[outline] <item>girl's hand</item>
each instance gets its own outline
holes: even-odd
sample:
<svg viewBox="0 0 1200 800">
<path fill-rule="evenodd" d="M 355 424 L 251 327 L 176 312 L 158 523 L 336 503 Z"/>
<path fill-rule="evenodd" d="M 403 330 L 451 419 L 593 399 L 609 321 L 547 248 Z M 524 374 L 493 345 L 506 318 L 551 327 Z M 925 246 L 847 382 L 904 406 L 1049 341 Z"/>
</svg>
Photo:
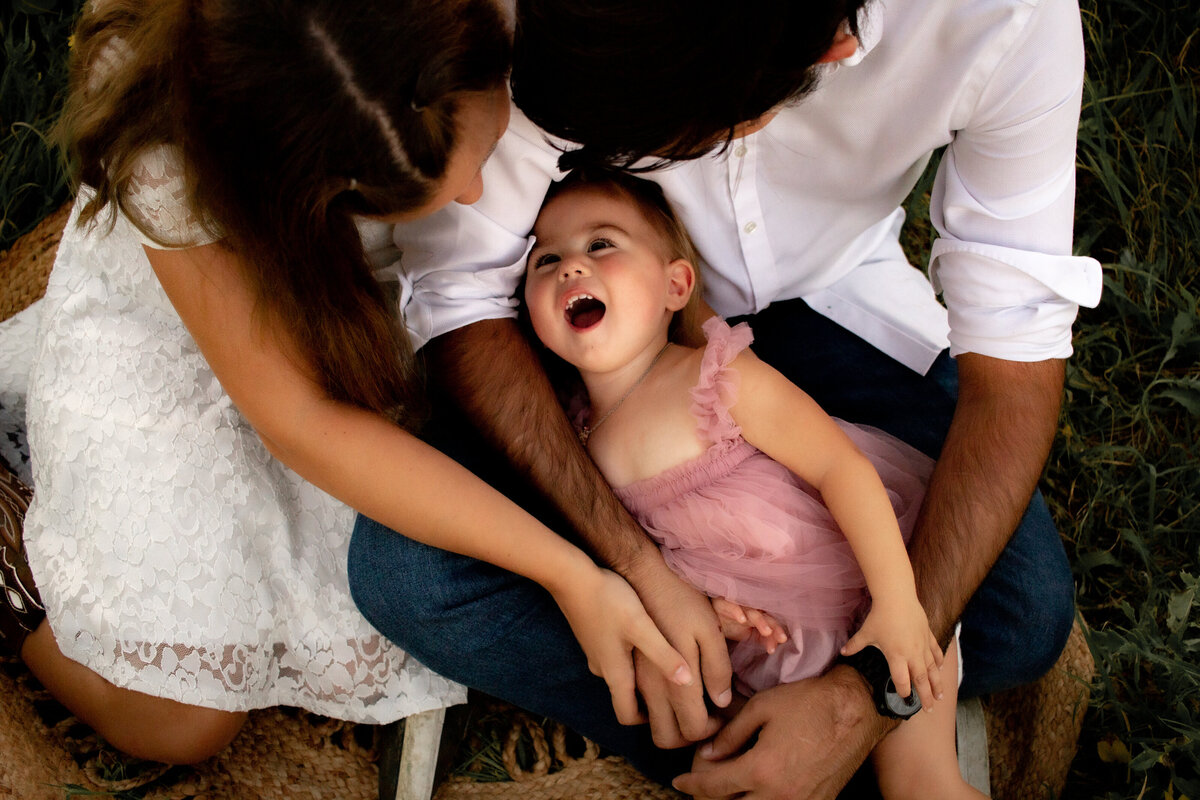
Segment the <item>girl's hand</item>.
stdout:
<svg viewBox="0 0 1200 800">
<path fill-rule="evenodd" d="M 842 655 L 850 655 L 870 645 L 878 647 L 886 657 L 897 692 L 905 698 L 915 689 L 921 700 L 923 709 L 931 710 L 935 701 L 943 697 L 940 668 L 943 662 L 944 654 L 929 626 L 925 612 L 914 596 L 910 602 L 904 603 L 876 601 L 860 629 L 841 650 Z"/>
<path fill-rule="evenodd" d="M 741 642 L 752 636 L 757 636 L 768 653 L 773 653 L 778 645 L 787 641 L 787 633 L 785 627 L 769 614 L 760 610 L 745 607 L 724 598 L 712 598 L 711 603 L 720 623 L 722 632 L 726 639 Z"/>
<path fill-rule="evenodd" d="M 637 706 L 633 650 L 638 650 L 673 683 L 686 687 L 694 681 L 684 657 L 671 646 L 652 621 L 632 587 L 616 573 L 593 566 L 581 575 L 562 582 L 562 588 L 551 592 L 567 619 L 588 660 L 589 671 L 605 680 L 612 696 L 614 711 L 619 722 L 628 725 L 646 721 Z"/>
</svg>

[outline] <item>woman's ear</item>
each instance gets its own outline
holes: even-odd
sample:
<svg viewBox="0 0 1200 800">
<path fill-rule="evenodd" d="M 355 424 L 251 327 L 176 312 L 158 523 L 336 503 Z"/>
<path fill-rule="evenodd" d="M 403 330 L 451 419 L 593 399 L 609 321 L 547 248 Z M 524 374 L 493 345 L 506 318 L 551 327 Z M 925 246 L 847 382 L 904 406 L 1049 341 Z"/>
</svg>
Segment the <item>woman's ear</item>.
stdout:
<svg viewBox="0 0 1200 800">
<path fill-rule="evenodd" d="M 839 30 L 831 46 L 823 56 L 816 63 L 830 63 L 840 61 L 850 57 L 856 53 L 859 44 L 857 39 L 844 24 Z"/>
<path fill-rule="evenodd" d="M 688 303 L 695 288 L 695 270 L 692 264 L 684 259 L 676 259 L 667 265 L 668 288 L 666 309 L 673 312 L 683 309 Z"/>
</svg>

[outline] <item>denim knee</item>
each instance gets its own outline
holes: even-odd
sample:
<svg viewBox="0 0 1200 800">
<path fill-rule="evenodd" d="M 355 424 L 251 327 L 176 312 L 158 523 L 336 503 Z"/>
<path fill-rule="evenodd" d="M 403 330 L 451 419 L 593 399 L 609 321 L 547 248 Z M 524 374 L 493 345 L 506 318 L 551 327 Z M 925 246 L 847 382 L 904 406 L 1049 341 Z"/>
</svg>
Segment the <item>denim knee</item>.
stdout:
<svg viewBox="0 0 1200 800">
<path fill-rule="evenodd" d="M 412 540 L 360 514 L 355 526 L 347 564 L 352 597 L 366 618 L 389 639 L 444 676 L 475 686 L 492 676 L 487 673 L 497 662 L 487 656 L 503 641 L 511 640 L 529 617 L 547 615 L 551 619 L 538 621 L 546 637 L 555 637 L 553 603 L 539 586 L 491 565 Z M 536 633 L 522 633 L 536 645 L 541 643 Z"/>
<path fill-rule="evenodd" d="M 964 658 L 963 697 L 990 693 L 1036 680 L 1054 665 L 1060 655 L 1070 634 L 1075 615 L 1073 579 L 1063 546 L 1040 493 L 1036 493 L 1017 530 L 963 613 L 963 629 L 960 643 Z"/>
<path fill-rule="evenodd" d="M 568 624 L 549 594 L 535 583 L 492 565 L 415 542 L 360 514 L 351 542 L 348 567 L 352 595 L 367 619 L 388 638 L 439 674 L 544 716 L 551 717 L 625 758 L 650 777 L 665 782 L 689 767 L 690 751 L 662 752 L 653 746 L 648 725 L 624 726 L 616 722 L 607 685 L 589 671 L 587 661 Z"/>
</svg>

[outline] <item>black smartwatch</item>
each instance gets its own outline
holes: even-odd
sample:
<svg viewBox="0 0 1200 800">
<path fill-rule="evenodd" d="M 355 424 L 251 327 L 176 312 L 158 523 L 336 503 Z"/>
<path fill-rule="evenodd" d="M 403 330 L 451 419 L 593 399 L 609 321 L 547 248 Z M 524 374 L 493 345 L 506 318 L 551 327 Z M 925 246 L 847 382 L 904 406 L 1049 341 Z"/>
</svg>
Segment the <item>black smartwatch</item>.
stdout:
<svg viewBox="0 0 1200 800">
<path fill-rule="evenodd" d="M 839 656 L 837 662 L 851 666 L 862 676 L 871 690 L 878 713 L 882 716 L 894 719 L 908 719 L 921 709 L 920 699 L 914 689 L 908 697 L 900 697 L 891 678 L 889 666 L 882 651 L 874 646 L 868 646 L 850 656 Z"/>
</svg>

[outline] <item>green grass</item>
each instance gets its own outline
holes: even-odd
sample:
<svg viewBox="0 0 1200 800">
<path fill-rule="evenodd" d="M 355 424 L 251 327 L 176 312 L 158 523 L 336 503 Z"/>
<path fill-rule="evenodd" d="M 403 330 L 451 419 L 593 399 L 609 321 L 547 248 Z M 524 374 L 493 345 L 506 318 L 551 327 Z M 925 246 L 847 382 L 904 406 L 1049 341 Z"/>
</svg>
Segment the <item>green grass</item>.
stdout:
<svg viewBox="0 0 1200 800">
<path fill-rule="evenodd" d="M 1060 432 L 1045 476 L 1045 490 L 1065 539 L 1077 578 L 1077 598 L 1099 672 L 1066 796 L 1116 800 L 1200 798 L 1200 493 L 1200 177 L 1195 138 L 1200 75 L 1200 11 L 1193 0 L 1083 0 L 1088 72 L 1080 130 L 1077 252 L 1096 256 L 1105 266 L 1105 294 L 1099 309 L 1083 311 L 1077 324 Z M 78 0 L 20 0 L 0 14 L 4 55 L 0 93 L 0 250 L 67 198 L 57 158 L 45 150 L 44 138 L 60 101 L 67 36 Z M 914 243 L 928 241 L 922 187 L 910 203 Z M 485 737 L 472 760 L 481 773 L 495 757 Z"/>
<path fill-rule="evenodd" d="M 69 193 L 58 156 L 48 148 L 46 138 L 62 101 L 66 78 L 66 58 L 68 38 L 81 3 L 77 0 L 9 0 L 8 7 L 0 13 L 0 45 L 3 49 L 0 71 L 0 251 L 8 249 L 13 242 L 64 201 Z"/>
<path fill-rule="evenodd" d="M 1080 131 L 1077 242 L 1105 266 L 1105 297 L 1099 309 L 1083 312 L 1076 328 L 1076 356 L 1069 362 L 1066 410 L 1045 482 L 1077 573 L 1079 607 L 1088 623 L 1099 674 L 1071 786 L 1073 796 L 1113 798 L 1200 797 L 1200 596 L 1200 268 L 1200 168 L 1195 139 L 1200 89 L 1200 12 L 1192 1 L 1087 3 L 1084 18 L 1089 61 Z"/>
</svg>

